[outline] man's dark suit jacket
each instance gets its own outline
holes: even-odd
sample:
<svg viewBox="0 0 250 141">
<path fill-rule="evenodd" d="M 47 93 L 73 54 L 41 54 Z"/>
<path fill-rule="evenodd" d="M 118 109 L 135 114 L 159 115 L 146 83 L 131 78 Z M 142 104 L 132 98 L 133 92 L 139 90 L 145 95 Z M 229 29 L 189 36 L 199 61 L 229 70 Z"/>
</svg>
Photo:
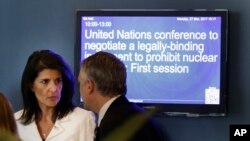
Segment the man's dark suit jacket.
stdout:
<svg viewBox="0 0 250 141">
<path fill-rule="evenodd" d="M 143 112 L 144 112 L 144 110 L 135 104 L 128 101 L 128 99 L 124 96 L 120 96 L 112 103 L 106 112 L 98 128 L 98 132 L 97 136 L 96 141 L 100 141 L 106 137 L 107 135 L 112 134 L 112 132 L 115 128 L 120 126 L 125 122 L 131 117 Z M 142 126 L 129 141 L 163 141 L 163 137 L 159 128 L 156 124 L 152 119 L 150 119 Z M 126 134 L 126 131 L 123 133 Z M 133 127 L 133 125 L 130 126 Z"/>
</svg>

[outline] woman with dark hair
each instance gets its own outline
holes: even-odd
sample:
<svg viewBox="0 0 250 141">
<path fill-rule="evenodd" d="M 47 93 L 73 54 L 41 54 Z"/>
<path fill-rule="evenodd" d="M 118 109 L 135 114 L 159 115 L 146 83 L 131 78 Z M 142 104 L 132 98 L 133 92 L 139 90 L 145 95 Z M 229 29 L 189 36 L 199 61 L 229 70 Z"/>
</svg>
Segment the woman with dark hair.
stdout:
<svg viewBox="0 0 250 141">
<path fill-rule="evenodd" d="M 21 88 L 24 106 L 22 110 L 18 111 L 15 115 L 17 122 L 20 138 L 24 141 L 69 141 L 89 141 L 93 140 L 94 136 L 95 121 L 93 113 L 91 112 L 75 106 L 72 100 L 74 92 L 74 87 L 75 79 L 69 67 L 61 56 L 49 50 L 42 50 L 40 51 L 36 51 L 29 57 L 22 76 L 21 84 Z"/>
<path fill-rule="evenodd" d="M 6 137 L 9 136 L 16 140 L 18 139 L 18 135 L 16 123 L 15 121 L 12 107 L 8 100 L 4 95 L 4 94 L 0 92 L 0 123 L 0 135 L 2 138 L 5 134 Z"/>
</svg>

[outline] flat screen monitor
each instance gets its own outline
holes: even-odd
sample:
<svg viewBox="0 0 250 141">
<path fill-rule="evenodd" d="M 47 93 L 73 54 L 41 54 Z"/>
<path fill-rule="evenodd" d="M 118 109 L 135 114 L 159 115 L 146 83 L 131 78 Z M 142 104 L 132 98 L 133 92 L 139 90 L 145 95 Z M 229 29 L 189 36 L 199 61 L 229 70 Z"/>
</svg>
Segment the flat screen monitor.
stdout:
<svg viewBox="0 0 250 141">
<path fill-rule="evenodd" d="M 204 9 L 184 10 L 170 10 L 166 9 L 162 10 L 122 10 L 107 9 L 103 10 L 76 10 L 76 32 L 75 69 L 79 70 L 80 62 L 87 57 L 99 51 L 106 51 L 112 53 L 122 60 L 125 64 L 127 69 L 127 98 L 132 102 L 134 102 L 147 109 L 157 109 L 156 115 L 179 116 L 226 116 L 226 81 L 227 59 L 228 16 L 228 10 L 224 9 L 218 9 L 208 10 Z"/>
</svg>

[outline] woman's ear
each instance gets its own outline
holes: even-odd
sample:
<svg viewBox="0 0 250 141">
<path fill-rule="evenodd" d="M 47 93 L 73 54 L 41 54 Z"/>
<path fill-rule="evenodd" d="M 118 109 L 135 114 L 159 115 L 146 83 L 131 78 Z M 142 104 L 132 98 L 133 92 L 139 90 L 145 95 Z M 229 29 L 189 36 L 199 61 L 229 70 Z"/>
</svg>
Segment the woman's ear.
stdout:
<svg viewBox="0 0 250 141">
<path fill-rule="evenodd" d="M 33 84 L 29 84 L 29 86 L 32 92 L 34 92 Z"/>
</svg>

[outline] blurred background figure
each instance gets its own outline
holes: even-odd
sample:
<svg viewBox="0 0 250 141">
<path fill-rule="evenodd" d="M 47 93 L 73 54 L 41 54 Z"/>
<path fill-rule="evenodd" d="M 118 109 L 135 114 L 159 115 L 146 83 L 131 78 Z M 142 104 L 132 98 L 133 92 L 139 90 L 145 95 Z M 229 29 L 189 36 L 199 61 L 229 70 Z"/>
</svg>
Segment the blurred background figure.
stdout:
<svg viewBox="0 0 250 141">
<path fill-rule="evenodd" d="M 11 105 L 7 98 L 5 97 L 3 93 L 0 92 L 0 141 L 12 141 L 18 140 L 18 136 L 16 122 L 14 118 L 13 110 Z"/>
</svg>

